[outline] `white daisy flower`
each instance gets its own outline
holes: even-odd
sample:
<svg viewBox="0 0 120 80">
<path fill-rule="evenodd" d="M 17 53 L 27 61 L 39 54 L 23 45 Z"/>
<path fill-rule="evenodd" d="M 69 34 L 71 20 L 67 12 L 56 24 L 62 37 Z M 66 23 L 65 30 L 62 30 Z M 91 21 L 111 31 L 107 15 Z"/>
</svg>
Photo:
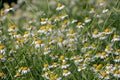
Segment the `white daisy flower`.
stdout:
<svg viewBox="0 0 120 80">
<path fill-rule="evenodd" d="M 114 34 L 112 41 L 111 39 L 112 42 L 119 41 L 120 41 L 120 36 L 116 34 Z"/>
<path fill-rule="evenodd" d="M 18 70 L 19 73 L 21 73 L 21 75 L 25 74 L 31 71 L 30 70 L 28 67 L 20 67 Z"/>
<path fill-rule="evenodd" d="M 56 10 L 59 11 L 63 9 L 64 9 L 65 6 L 60 3 L 58 3 L 57 6 Z"/>
<path fill-rule="evenodd" d="M 68 76 L 72 73 L 71 72 L 67 70 L 63 70 L 63 76 Z"/>
</svg>

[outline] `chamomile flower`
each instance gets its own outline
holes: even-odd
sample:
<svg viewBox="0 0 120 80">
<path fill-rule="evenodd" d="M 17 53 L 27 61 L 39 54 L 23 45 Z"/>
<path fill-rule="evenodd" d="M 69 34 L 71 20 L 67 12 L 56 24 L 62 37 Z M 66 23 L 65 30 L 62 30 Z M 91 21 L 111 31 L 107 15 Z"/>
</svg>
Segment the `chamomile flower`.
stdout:
<svg viewBox="0 0 120 80">
<path fill-rule="evenodd" d="M 47 79 L 50 79 L 49 75 L 53 73 L 50 71 L 45 71 L 47 72 L 43 72 L 45 73 L 41 76 Z"/>
<path fill-rule="evenodd" d="M 2 55 L 0 55 L 0 61 L 2 61 L 2 62 L 6 60 L 6 58 Z"/>
<path fill-rule="evenodd" d="M 31 31 L 33 29 L 33 25 L 31 25 L 26 29 L 29 31 Z"/>
<path fill-rule="evenodd" d="M 99 38 L 100 40 L 104 40 L 108 38 L 107 37 L 104 33 L 101 33 Z"/>
<path fill-rule="evenodd" d="M 58 43 L 58 44 L 62 49 L 63 43 L 63 38 L 59 38 Z"/>
<path fill-rule="evenodd" d="M 80 72 L 82 70 L 86 69 L 86 67 L 82 65 L 81 64 L 78 68 L 78 72 Z"/>
<path fill-rule="evenodd" d="M 5 5 L 5 11 L 4 9 L 5 13 L 8 13 L 10 11 L 14 11 L 14 8 L 10 8 L 10 5 L 6 4 Z"/>
<path fill-rule="evenodd" d="M 113 68 L 113 64 L 107 63 L 105 67 L 107 69 L 112 69 Z"/>
<path fill-rule="evenodd" d="M 76 56 L 74 60 L 74 63 L 77 64 L 78 64 L 83 61 L 83 58 L 80 56 Z"/>
<path fill-rule="evenodd" d="M 4 10 L 0 10 L 0 15 L 4 15 L 5 13 L 5 11 Z"/>
<path fill-rule="evenodd" d="M 110 53 L 112 53 L 112 49 L 113 50 L 110 46 L 106 46 L 105 51 L 105 52 Z"/>
<path fill-rule="evenodd" d="M 86 23 L 88 23 L 92 20 L 90 18 L 86 17 L 85 16 L 84 22 Z"/>
<path fill-rule="evenodd" d="M 73 19 L 71 23 L 73 24 L 79 21 L 77 19 Z"/>
<path fill-rule="evenodd" d="M 99 37 L 99 33 L 98 30 L 94 30 L 93 34 L 92 35 L 93 38 L 98 38 Z"/>
<path fill-rule="evenodd" d="M 37 40 L 35 43 L 35 48 L 39 48 L 44 46 L 43 41 L 41 40 Z"/>
<path fill-rule="evenodd" d="M 102 16 L 98 14 L 94 17 L 99 18 L 103 17 Z"/>
<path fill-rule="evenodd" d="M 62 21 L 63 20 L 67 17 L 69 16 L 65 13 L 66 14 L 62 14 L 61 17 Z"/>
<path fill-rule="evenodd" d="M 60 16 L 56 16 L 54 20 L 55 22 L 59 22 L 60 20 Z"/>
<path fill-rule="evenodd" d="M 68 76 L 72 73 L 71 72 L 65 69 L 64 71 L 63 69 L 63 76 Z"/>
<path fill-rule="evenodd" d="M 114 77 L 119 78 L 120 78 L 120 70 L 116 70 L 114 74 Z"/>
<path fill-rule="evenodd" d="M 102 13 L 106 13 L 110 10 L 107 9 L 103 9 Z"/>
<path fill-rule="evenodd" d="M 44 55 L 46 55 L 50 53 L 51 51 L 47 48 L 45 48 L 44 51 Z"/>
<path fill-rule="evenodd" d="M 102 73 L 99 75 L 99 79 L 100 78 L 104 80 L 109 80 L 110 78 L 110 76 L 104 72 L 100 72 Z"/>
<path fill-rule="evenodd" d="M 27 30 L 26 32 L 25 30 L 24 35 L 23 37 L 28 38 L 30 34 Z"/>
<path fill-rule="evenodd" d="M 117 49 L 114 53 L 115 55 L 119 55 L 120 53 L 120 49 Z"/>
<path fill-rule="evenodd" d="M 90 8 L 92 9 L 88 12 L 91 13 L 95 13 L 95 9 L 94 8 Z"/>
<path fill-rule="evenodd" d="M 43 72 L 44 71 L 45 71 L 49 70 L 50 66 L 48 64 L 44 64 Z"/>
<path fill-rule="evenodd" d="M 74 30 L 70 29 L 72 30 L 68 30 L 70 31 L 67 33 L 67 36 L 74 36 L 75 34 Z"/>
<path fill-rule="evenodd" d="M 56 73 L 55 78 L 57 80 L 61 80 L 62 78 L 57 74 Z"/>
<path fill-rule="evenodd" d="M 54 63 L 49 67 L 51 68 L 55 68 L 59 66 L 60 65 L 56 62 L 52 62 Z"/>
<path fill-rule="evenodd" d="M 8 60 L 10 62 L 14 61 L 14 58 L 13 57 L 9 57 Z"/>
<path fill-rule="evenodd" d="M 63 4 L 59 3 L 58 2 L 56 10 L 59 11 L 63 9 L 64 9 L 65 6 Z"/>
<path fill-rule="evenodd" d="M 100 0 L 99 3 L 100 6 L 104 6 L 105 3 L 104 0 Z"/>
<path fill-rule="evenodd" d="M 68 68 L 70 65 L 66 63 L 68 62 L 64 61 L 63 60 L 61 67 L 63 69 Z"/>
<path fill-rule="evenodd" d="M 115 29 L 106 28 L 104 31 L 105 34 L 112 34 Z"/>
<path fill-rule="evenodd" d="M 62 24 L 62 28 L 64 28 L 70 24 L 70 21 L 69 20 L 65 20 Z"/>
<path fill-rule="evenodd" d="M 19 77 L 21 74 L 18 72 L 17 71 L 14 77 Z"/>
<path fill-rule="evenodd" d="M 0 46 L 0 53 L 5 54 L 6 49 L 5 46 L 1 45 Z"/>
<path fill-rule="evenodd" d="M 39 30 L 37 32 L 41 34 L 43 33 L 46 34 L 46 26 L 41 26 Z"/>
<path fill-rule="evenodd" d="M 69 59 L 67 58 L 63 55 L 62 54 L 59 58 L 59 60 L 63 61 L 63 62 Z"/>
<path fill-rule="evenodd" d="M 11 25 L 8 30 L 8 32 L 17 32 L 17 30 L 18 30 L 16 26 L 12 25 Z"/>
<path fill-rule="evenodd" d="M 48 19 L 46 18 L 41 18 L 41 25 L 47 24 Z"/>
<path fill-rule="evenodd" d="M 96 66 L 96 71 L 95 69 L 96 72 L 101 70 L 103 67 L 103 66 L 104 65 L 100 64 Z"/>
<path fill-rule="evenodd" d="M 83 28 L 83 24 L 80 22 L 78 22 L 76 27 L 79 28 Z"/>
<path fill-rule="evenodd" d="M 114 62 L 120 62 L 120 56 L 116 56 L 114 60 Z"/>
<path fill-rule="evenodd" d="M 100 58 L 103 59 L 109 56 L 109 54 L 103 51 L 104 52 L 101 52 Z"/>
<path fill-rule="evenodd" d="M 20 67 L 18 70 L 18 71 L 21 75 L 26 74 L 31 71 L 30 70 L 28 67 Z"/>
<path fill-rule="evenodd" d="M 116 34 L 114 34 L 113 37 L 112 41 L 111 39 L 112 42 L 119 41 L 120 41 L 120 36 Z"/>
<path fill-rule="evenodd" d="M 5 79 L 5 74 L 2 72 L 0 72 L 0 77 L 1 79 Z"/>
</svg>

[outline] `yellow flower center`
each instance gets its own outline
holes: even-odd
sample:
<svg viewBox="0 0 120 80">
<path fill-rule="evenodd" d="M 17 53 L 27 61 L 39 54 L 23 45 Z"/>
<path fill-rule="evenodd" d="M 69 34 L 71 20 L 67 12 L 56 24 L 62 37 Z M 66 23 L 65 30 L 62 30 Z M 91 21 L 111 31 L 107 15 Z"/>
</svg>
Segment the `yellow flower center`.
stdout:
<svg viewBox="0 0 120 80">
<path fill-rule="evenodd" d="M 94 8 L 91 8 L 91 11 L 94 11 Z"/>
<path fill-rule="evenodd" d="M 4 58 L 2 57 L 4 56 L 0 55 L 0 59 Z"/>
<path fill-rule="evenodd" d="M 56 73 L 55 78 L 59 78 L 58 73 L 57 75 Z"/>
<path fill-rule="evenodd" d="M 98 70 L 100 70 L 102 68 L 102 64 L 100 64 L 95 68 Z"/>
<path fill-rule="evenodd" d="M 3 50 L 5 47 L 6 46 L 0 46 L 0 50 Z"/>
<path fill-rule="evenodd" d="M 10 57 L 9 56 L 8 60 L 12 60 L 14 58 Z"/>
<path fill-rule="evenodd" d="M 107 73 L 103 72 L 100 74 L 104 77 L 107 75 L 105 74 Z"/>
<path fill-rule="evenodd" d="M 120 52 L 120 49 L 118 49 L 117 52 Z"/>
<path fill-rule="evenodd" d="M 96 30 L 93 32 L 95 36 L 96 35 L 98 34 L 98 30 Z"/>
<path fill-rule="evenodd" d="M 61 57 L 60 55 L 60 59 L 63 60 L 66 58 L 62 55 Z"/>
<path fill-rule="evenodd" d="M 110 47 L 108 46 L 106 46 L 106 48 L 109 52 L 110 51 Z"/>
<path fill-rule="evenodd" d="M 42 30 L 46 29 L 46 26 L 42 26 L 41 28 L 40 26 L 40 30 Z"/>
<path fill-rule="evenodd" d="M 24 34 L 28 34 L 28 31 L 25 31 Z"/>
<path fill-rule="evenodd" d="M 5 13 L 3 9 L 2 11 L 1 9 L 0 14 L 4 14 Z"/>
<path fill-rule="evenodd" d="M 48 64 L 44 64 L 44 68 L 48 68 Z"/>
<path fill-rule="evenodd" d="M 88 47 L 89 46 L 87 42 L 86 44 L 85 42 L 84 47 Z"/>
<path fill-rule="evenodd" d="M 63 4 L 59 3 L 58 2 L 57 7 L 61 7 L 62 5 Z"/>
<path fill-rule="evenodd" d="M 7 3 L 5 6 L 6 9 L 9 9 L 10 7 Z"/>
<path fill-rule="evenodd" d="M 57 62 L 54 62 L 53 65 L 56 66 L 57 66 Z"/>
<path fill-rule="evenodd" d="M 104 1 L 105 0 L 100 0 L 100 3 L 103 3 Z"/>
<path fill-rule="evenodd" d="M 34 41 L 37 41 L 37 38 L 33 38 Z"/>
<path fill-rule="evenodd" d="M 79 21 L 77 25 L 79 26 L 82 25 L 81 21 L 80 23 Z"/>
<path fill-rule="evenodd" d="M 113 38 L 118 38 L 118 35 L 116 34 L 114 34 Z"/>
<path fill-rule="evenodd" d="M 101 53 L 103 57 L 104 56 L 106 55 L 106 52 L 103 52 Z"/>
<path fill-rule="evenodd" d="M 63 70 L 64 73 L 68 73 L 68 70 Z"/>
<path fill-rule="evenodd" d="M 97 64 L 93 64 L 94 67 L 97 67 Z"/>
<path fill-rule="evenodd" d="M 118 64 L 115 64 L 115 67 L 118 67 Z"/>
<path fill-rule="evenodd" d="M 73 34 L 74 32 L 75 31 L 71 30 L 70 29 L 69 34 Z"/>
<path fill-rule="evenodd" d="M 42 41 L 40 40 L 37 41 L 38 44 L 42 44 Z"/>
<path fill-rule="evenodd" d="M 62 62 L 62 65 L 66 65 L 66 62 Z"/>
<path fill-rule="evenodd" d="M 60 37 L 59 42 L 62 42 L 64 40 L 61 38 Z"/>
<path fill-rule="evenodd" d="M 13 25 L 9 27 L 12 29 L 15 29 L 15 26 Z"/>
<path fill-rule="evenodd" d="M 105 65 L 110 66 L 110 64 L 108 63 Z"/>
<path fill-rule="evenodd" d="M 41 18 L 41 22 L 42 20 L 43 22 L 47 20 L 45 18 Z"/>
<path fill-rule="evenodd" d="M 82 67 L 84 66 L 79 66 L 80 69 L 84 68 Z"/>
<path fill-rule="evenodd" d="M 100 37 L 104 37 L 105 35 L 106 34 L 101 34 Z"/>
<path fill-rule="evenodd" d="M 110 28 L 106 28 L 105 31 L 106 32 L 110 32 Z"/>
<path fill-rule="evenodd" d="M 87 17 L 85 17 L 85 20 L 89 20 L 89 18 Z"/>
<path fill-rule="evenodd" d="M 27 70 L 29 68 L 25 67 L 20 67 L 20 70 Z"/>
<path fill-rule="evenodd" d="M 118 56 L 116 56 L 116 59 L 119 59 L 120 57 Z"/>
<path fill-rule="evenodd" d="M 18 71 L 15 76 L 17 77 L 21 75 L 20 74 Z"/>
<path fill-rule="evenodd" d="M 4 75 L 4 73 L 2 72 L 0 72 L 0 77 L 3 77 Z"/>
</svg>

